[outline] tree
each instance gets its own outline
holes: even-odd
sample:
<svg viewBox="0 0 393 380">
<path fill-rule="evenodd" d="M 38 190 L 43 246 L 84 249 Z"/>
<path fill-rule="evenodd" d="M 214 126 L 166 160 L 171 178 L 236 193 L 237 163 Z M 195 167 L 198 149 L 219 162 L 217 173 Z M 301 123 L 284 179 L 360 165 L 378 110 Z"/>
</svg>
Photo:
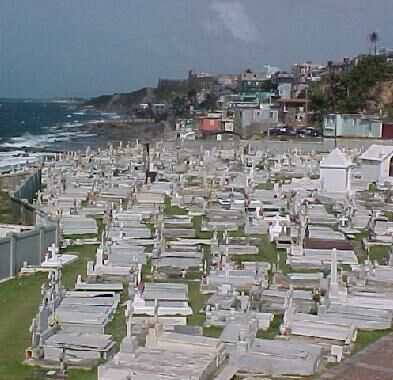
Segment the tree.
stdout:
<svg viewBox="0 0 393 380">
<path fill-rule="evenodd" d="M 196 89 L 193 88 L 189 90 L 187 95 L 188 97 L 188 101 L 189 99 L 190 104 L 195 105 L 196 103 L 197 96 L 197 92 Z"/>
<path fill-rule="evenodd" d="M 371 54 L 371 50 L 373 46 L 374 48 L 374 55 L 378 54 L 377 53 L 377 43 L 379 40 L 380 39 L 378 31 L 376 31 L 369 34 L 369 36 L 370 47 L 369 48 L 369 54 Z"/>
<path fill-rule="evenodd" d="M 201 107 L 208 110 L 208 111 L 213 112 L 216 110 L 217 106 L 217 102 L 218 98 L 213 94 L 212 93 L 208 93 L 206 96 L 205 100 L 200 104 Z"/>
</svg>

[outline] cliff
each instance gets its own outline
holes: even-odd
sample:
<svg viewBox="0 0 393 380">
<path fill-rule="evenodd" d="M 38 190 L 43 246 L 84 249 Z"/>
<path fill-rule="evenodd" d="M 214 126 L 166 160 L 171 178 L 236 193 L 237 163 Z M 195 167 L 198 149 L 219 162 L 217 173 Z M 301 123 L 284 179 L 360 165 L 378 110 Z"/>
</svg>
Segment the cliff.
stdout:
<svg viewBox="0 0 393 380">
<path fill-rule="evenodd" d="M 349 70 L 338 75 L 326 75 L 322 80 L 311 85 L 308 92 L 310 103 L 310 109 L 321 115 L 328 113 L 340 112 L 341 113 L 365 113 L 379 115 L 381 111 L 390 116 L 393 109 L 393 65 L 387 62 L 385 56 L 367 56 L 361 60 Z"/>
<path fill-rule="evenodd" d="M 111 95 L 104 95 L 97 97 L 91 99 L 86 105 L 92 106 L 97 109 L 103 111 L 108 112 L 127 113 L 131 112 L 141 103 L 153 103 L 156 101 L 154 93 L 156 89 L 152 88 L 143 88 L 134 92 L 124 93 L 118 93 Z"/>
</svg>

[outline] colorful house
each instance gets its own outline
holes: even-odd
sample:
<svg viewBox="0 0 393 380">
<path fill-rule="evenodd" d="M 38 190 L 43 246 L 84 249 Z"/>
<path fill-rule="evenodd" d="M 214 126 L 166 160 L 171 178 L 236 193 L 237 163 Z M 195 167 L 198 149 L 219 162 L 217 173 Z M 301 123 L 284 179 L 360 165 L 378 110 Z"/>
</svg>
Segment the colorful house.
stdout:
<svg viewBox="0 0 393 380">
<path fill-rule="evenodd" d="M 209 134 L 217 132 L 222 130 L 222 114 L 220 113 L 212 113 L 205 116 L 200 117 L 198 120 L 198 125 L 199 129 L 202 134 Z"/>
</svg>

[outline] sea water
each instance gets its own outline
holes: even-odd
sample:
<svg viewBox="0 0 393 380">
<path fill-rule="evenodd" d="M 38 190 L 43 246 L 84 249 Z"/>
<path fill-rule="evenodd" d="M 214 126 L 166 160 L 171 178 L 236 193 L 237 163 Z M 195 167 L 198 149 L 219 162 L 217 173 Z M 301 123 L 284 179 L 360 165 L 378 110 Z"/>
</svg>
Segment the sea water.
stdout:
<svg viewBox="0 0 393 380">
<path fill-rule="evenodd" d="M 48 101 L 0 99 L 0 171 L 5 171 L 19 166 L 36 162 L 46 153 L 34 152 L 34 148 L 44 148 L 48 151 L 67 148 L 82 149 L 88 145 L 97 145 L 97 138 L 83 129 L 83 124 L 106 117 L 100 113 L 89 111 L 80 111 L 76 105 L 67 103 L 56 103 Z"/>
</svg>

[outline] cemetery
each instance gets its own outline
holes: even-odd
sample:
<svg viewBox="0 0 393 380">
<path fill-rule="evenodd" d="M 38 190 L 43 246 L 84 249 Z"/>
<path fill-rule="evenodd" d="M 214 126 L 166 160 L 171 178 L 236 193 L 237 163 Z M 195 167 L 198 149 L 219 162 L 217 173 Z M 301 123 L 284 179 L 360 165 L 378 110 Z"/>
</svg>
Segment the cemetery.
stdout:
<svg viewBox="0 0 393 380">
<path fill-rule="evenodd" d="M 133 379 L 228 379 L 252 376 L 319 376 L 330 366 L 345 361 L 367 341 L 391 332 L 393 312 L 393 218 L 392 179 L 383 173 L 383 161 L 391 156 L 391 151 L 373 146 L 367 150 L 337 148 L 329 152 L 302 151 L 293 147 L 284 151 L 259 149 L 257 144 L 232 141 L 203 147 L 190 140 L 158 141 L 148 147 L 136 141 L 102 149 L 61 153 L 41 164 L 41 188 L 32 201 L 39 223 L 45 218 L 57 228 L 58 238 L 53 241 L 42 239 L 43 252 L 30 263 L 20 267 L 21 282 L 38 282 L 27 294 L 32 300 L 29 306 L 29 344 L 24 346 L 24 365 L 18 363 L 21 373 L 28 373 L 29 366 L 38 366 L 45 373 L 50 369 L 69 378 L 94 378 L 102 380 Z M 11 226 L 3 225 L 4 235 L 24 233 Z M 372 165 L 381 165 L 381 175 L 371 178 Z"/>
</svg>

